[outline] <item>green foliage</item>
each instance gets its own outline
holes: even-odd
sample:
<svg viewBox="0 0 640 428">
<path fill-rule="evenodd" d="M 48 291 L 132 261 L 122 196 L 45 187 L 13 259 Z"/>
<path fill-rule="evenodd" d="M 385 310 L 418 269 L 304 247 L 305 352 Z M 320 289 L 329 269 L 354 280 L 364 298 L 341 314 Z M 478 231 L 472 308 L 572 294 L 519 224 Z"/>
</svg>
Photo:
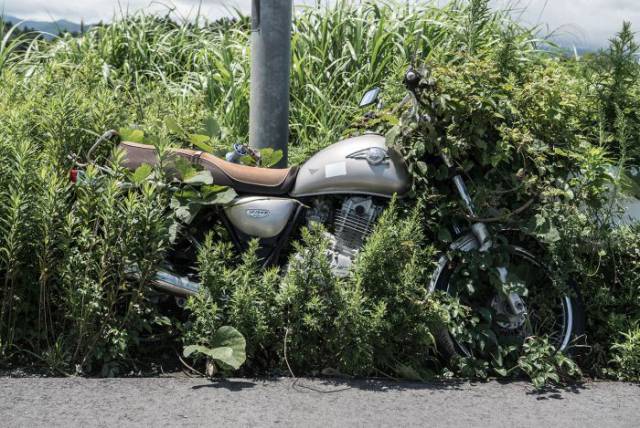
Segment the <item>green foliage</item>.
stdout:
<svg viewBox="0 0 640 428">
<path fill-rule="evenodd" d="M 285 270 L 263 269 L 256 243 L 240 257 L 213 232 L 199 251 L 198 268 L 206 292 L 189 301 L 190 318 L 181 337 L 184 344 L 214 349 L 213 337 L 222 325 L 234 325 L 246 339 L 246 372 L 283 372 L 288 362 L 297 373 L 338 372 L 424 378 L 441 369 L 434 360 L 433 332 L 444 324 L 459 335 L 486 339 L 487 314 L 471 311 L 462 301 L 425 294 L 427 277 L 436 250 L 444 250 L 453 238 L 447 226 L 468 220 L 447 182 L 449 171 L 432 158 L 443 147 L 467 180 L 481 217 L 499 218 L 501 226 L 520 229 L 541 241 L 557 278 L 574 278 L 585 300 L 589 316 L 586 339 L 591 351 L 580 361 L 587 373 L 631 378 L 640 296 L 638 227 L 611 227 L 619 209 L 609 193 L 633 190 L 627 171 L 638 162 L 640 126 L 638 48 L 630 26 L 626 24 L 605 52 L 568 60 L 537 39 L 537 32 L 514 23 L 507 12 L 491 11 L 486 0 L 450 1 L 444 6 L 387 1 L 341 2 L 326 8 L 308 7 L 296 14 L 292 36 L 290 159 L 297 164 L 346 133 L 379 130 L 400 147 L 409 164 L 420 209 L 413 210 L 397 204 L 385 213 L 350 277 L 339 279 L 330 274 L 324 251 L 328 242 L 320 229 L 306 230 Z M 231 200 L 235 192 L 210 183 L 210 176 L 189 165 L 175 165 L 182 184 L 147 165 L 127 174 L 112 164 L 112 175 L 89 169 L 85 183 L 71 188 L 67 181 L 71 152 L 83 156 L 103 130 L 117 128 L 125 139 L 156 145 L 164 162 L 168 146 L 189 147 L 221 155 L 235 143 L 247 143 L 250 26 L 247 17 L 198 25 L 178 24 L 164 17 L 136 14 L 90 29 L 81 37 L 62 36 L 51 41 L 24 35 L 3 25 L 0 34 L 0 357 L 2 364 L 38 362 L 59 372 L 123 373 L 152 346 L 142 346 L 142 337 L 159 331 L 173 333 L 173 321 L 157 315 L 148 284 L 170 244 L 201 208 Z M 527 343 L 529 351 L 520 361 L 510 349 L 461 362 L 456 373 L 480 377 L 525 371 L 540 385 L 570 367 L 541 338 Z M 385 104 L 392 107 L 404 93 L 400 76 L 410 62 L 429 69 L 419 93 L 436 125 L 414 132 L 409 116 L 386 110 L 345 130 L 363 91 L 381 85 Z M 282 154 L 263 152 L 263 165 L 275 164 Z M 95 154 L 103 165 L 113 152 L 106 145 Z M 468 273 L 483 260 L 469 256 Z"/>
<path fill-rule="evenodd" d="M 95 370 L 95 364 L 101 365 L 103 375 L 117 373 L 118 365 L 129 358 L 130 348 L 137 346 L 140 333 L 151 330 L 156 315 L 147 299 L 148 285 L 162 259 L 168 243 L 168 223 L 164 215 L 165 198 L 161 191 L 151 183 L 144 183 L 137 192 L 125 192 L 118 184 L 117 179 L 97 175 L 93 169 L 88 169 L 85 183 L 77 187 L 76 201 L 63 226 L 62 238 L 65 245 L 62 252 L 59 297 L 63 303 L 65 320 L 62 333 L 73 351 L 70 362 L 80 364 L 83 370 Z"/>
<path fill-rule="evenodd" d="M 290 366 L 295 373 L 339 372 L 364 375 L 391 372 L 401 376 L 411 373 L 420 378 L 431 376 L 434 365 L 432 326 L 443 324 L 448 312 L 427 291 L 426 285 L 429 249 L 420 233 L 420 218 L 418 209 L 406 214 L 394 204 L 384 215 L 362 253 L 353 276 L 338 278 L 332 274 L 326 252 L 329 244 L 322 229 L 303 230 L 301 242 L 295 244 L 295 249 L 284 272 L 272 269 L 261 270 L 255 242 L 239 260 L 234 256 L 228 243 L 215 243 L 210 235 L 199 255 L 199 271 L 206 290 L 188 303 L 192 313 L 192 324 L 185 337 L 185 343 L 200 343 L 208 338 L 220 322 L 234 325 L 247 339 L 247 370 L 253 372 Z"/>
<path fill-rule="evenodd" d="M 558 352 L 549 342 L 547 338 L 541 337 L 531 337 L 524 343 L 523 350 L 523 354 L 518 361 L 518 368 L 524 372 L 531 379 L 533 386 L 537 389 L 541 389 L 551 384 L 565 383 L 569 379 L 574 379 L 579 378 L 582 374 L 577 364 L 563 353 Z"/>
<path fill-rule="evenodd" d="M 131 355 L 130 350 L 137 347 L 139 334 L 154 325 L 155 314 L 146 297 L 146 287 L 163 255 L 166 245 L 167 223 L 163 215 L 164 197 L 161 191 L 150 183 L 141 185 L 138 193 L 128 193 L 119 188 L 116 178 L 100 177 L 93 168 L 88 170 L 86 184 L 77 187 L 73 206 L 66 172 L 53 167 L 47 154 L 38 153 L 33 143 L 24 141 L 17 144 L 3 142 L 0 175 L 2 183 L 0 235 L 2 292 L 1 327 L 3 354 L 17 353 L 28 344 L 43 355 L 43 360 L 63 371 L 75 365 L 82 371 L 102 370 L 102 374 L 115 374 Z M 136 267 L 136 279 L 130 275 L 131 265 Z"/>
<path fill-rule="evenodd" d="M 296 372 L 320 372 L 327 369 L 343 372 L 364 374 L 372 372 L 374 366 L 374 356 L 372 338 L 377 336 L 385 309 L 382 305 L 369 302 L 360 286 L 355 282 L 350 283 L 335 277 L 331 271 L 329 260 L 326 254 L 329 244 L 321 229 L 303 230 L 303 243 L 296 245 L 294 254 L 290 260 L 277 300 L 284 314 L 284 326 L 287 330 L 288 361 Z"/>
<path fill-rule="evenodd" d="M 218 329 L 210 340 L 212 348 L 200 345 L 190 345 L 184 348 L 183 354 L 186 358 L 195 353 L 208 357 L 224 367 L 228 366 L 236 370 L 246 361 L 246 354 L 245 350 L 246 342 L 242 334 L 232 327 L 228 326 L 223 326 Z"/>
<path fill-rule="evenodd" d="M 208 343 L 218 323 L 233 325 L 247 340 L 248 369 L 264 369 L 265 361 L 269 361 L 277 342 L 278 326 L 279 320 L 275 307 L 275 299 L 280 279 L 276 270 L 262 271 L 256 254 L 257 242 L 253 243 L 238 261 L 229 243 L 214 241 L 213 235 L 209 233 L 198 256 L 198 265 L 203 288 L 199 296 L 189 301 L 188 306 L 192 313 L 192 324 L 184 339 L 185 343 Z"/>
<path fill-rule="evenodd" d="M 640 329 L 636 328 L 626 333 L 623 333 L 623 340 L 613 344 L 612 348 L 614 355 L 612 362 L 614 366 L 612 370 L 614 374 L 619 380 L 640 382 Z"/>
</svg>

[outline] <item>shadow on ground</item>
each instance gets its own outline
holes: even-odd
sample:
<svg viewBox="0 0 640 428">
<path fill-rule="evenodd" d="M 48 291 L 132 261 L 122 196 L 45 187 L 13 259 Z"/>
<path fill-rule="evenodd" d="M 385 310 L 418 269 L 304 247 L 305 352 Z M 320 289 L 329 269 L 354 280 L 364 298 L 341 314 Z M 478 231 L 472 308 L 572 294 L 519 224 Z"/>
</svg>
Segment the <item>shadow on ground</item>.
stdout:
<svg viewBox="0 0 640 428">
<path fill-rule="evenodd" d="M 204 384 L 196 385 L 190 387 L 194 390 L 210 388 L 232 391 L 240 391 L 271 383 L 288 387 L 301 392 L 310 391 L 325 394 L 331 394 L 354 389 L 363 391 L 383 393 L 392 392 L 419 391 L 441 391 L 445 392 L 460 391 L 472 392 L 476 389 L 481 389 L 484 385 L 494 382 L 506 387 L 515 386 L 521 390 L 523 396 L 527 396 L 538 401 L 551 400 L 562 400 L 569 396 L 577 395 L 590 389 L 590 383 L 580 382 L 562 386 L 550 386 L 537 391 L 529 382 L 522 380 L 471 381 L 462 379 L 437 380 L 426 382 L 422 382 L 381 379 L 312 378 L 297 378 L 281 377 L 279 378 L 228 379 L 213 379 Z"/>
</svg>

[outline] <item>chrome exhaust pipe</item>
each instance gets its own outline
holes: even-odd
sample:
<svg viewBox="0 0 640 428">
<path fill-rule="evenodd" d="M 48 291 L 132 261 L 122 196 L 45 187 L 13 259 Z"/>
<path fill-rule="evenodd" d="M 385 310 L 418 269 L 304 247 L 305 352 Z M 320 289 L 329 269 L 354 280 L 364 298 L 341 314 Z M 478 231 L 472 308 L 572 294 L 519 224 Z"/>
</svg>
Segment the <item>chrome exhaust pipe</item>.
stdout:
<svg viewBox="0 0 640 428">
<path fill-rule="evenodd" d="M 152 281 L 153 286 L 164 292 L 175 296 L 188 297 L 197 295 L 200 288 L 200 284 L 192 281 L 186 277 L 178 276 L 170 272 L 163 270 L 158 270 L 155 277 Z"/>
</svg>

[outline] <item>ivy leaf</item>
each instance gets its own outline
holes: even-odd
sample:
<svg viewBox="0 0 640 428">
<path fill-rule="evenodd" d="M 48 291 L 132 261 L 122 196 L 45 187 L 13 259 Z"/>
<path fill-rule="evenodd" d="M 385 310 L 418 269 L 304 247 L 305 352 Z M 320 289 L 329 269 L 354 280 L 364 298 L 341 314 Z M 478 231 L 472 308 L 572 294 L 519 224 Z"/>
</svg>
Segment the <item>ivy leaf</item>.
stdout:
<svg viewBox="0 0 640 428">
<path fill-rule="evenodd" d="M 169 233 L 169 242 L 173 244 L 175 244 L 177 240 L 180 229 L 180 226 L 178 222 L 174 221 L 173 221 L 170 226 L 168 231 Z"/>
<path fill-rule="evenodd" d="M 271 148 L 265 148 L 260 151 L 261 161 L 261 167 L 271 167 L 275 165 L 283 158 L 283 154 L 282 150 L 275 151 Z"/>
<path fill-rule="evenodd" d="M 140 184 L 150 176 L 153 171 L 153 167 L 148 164 L 144 163 L 138 167 L 132 175 L 132 181 L 136 184 Z"/>
<path fill-rule="evenodd" d="M 448 243 L 452 242 L 452 236 L 449 230 L 445 227 L 441 227 L 438 231 L 438 239 L 444 243 Z"/>
<path fill-rule="evenodd" d="M 181 204 L 175 208 L 174 207 L 174 212 L 177 219 L 178 219 L 185 224 L 190 224 L 200 211 L 201 207 L 200 205 L 191 203 Z"/>
<path fill-rule="evenodd" d="M 480 315 L 486 322 L 490 324 L 492 321 L 492 313 L 489 309 L 484 307 L 481 307 L 477 309 L 477 310 Z"/>
</svg>

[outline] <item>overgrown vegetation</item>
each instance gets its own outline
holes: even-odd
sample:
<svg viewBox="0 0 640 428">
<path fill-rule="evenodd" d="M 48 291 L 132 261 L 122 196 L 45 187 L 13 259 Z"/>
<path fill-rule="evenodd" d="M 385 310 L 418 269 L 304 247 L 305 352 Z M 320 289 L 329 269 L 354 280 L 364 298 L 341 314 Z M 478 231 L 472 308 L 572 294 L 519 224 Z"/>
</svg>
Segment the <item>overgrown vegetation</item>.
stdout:
<svg viewBox="0 0 640 428">
<path fill-rule="evenodd" d="M 558 277 L 574 279 L 587 305 L 587 335 L 577 361 L 586 374 L 634 380 L 640 370 L 637 331 L 640 320 L 640 232 L 637 226 L 615 226 L 619 210 L 610 192 L 635 193 L 638 187 L 629 172 L 640 163 L 639 73 L 637 44 L 627 23 L 606 51 L 583 58 L 569 58 L 511 20 L 507 12 L 492 12 L 485 0 L 453 1 L 444 7 L 371 2 L 299 10 L 293 27 L 290 156 L 295 164 L 347 133 L 378 130 L 401 148 L 413 172 L 415 207 L 396 203 L 384 215 L 348 279 L 334 278 L 323 255 L 326 242 L 321 230 L 306 230 L 284 269 L 261 270 L 255 243 L 241 256 L 214 230 L 197 256 L 201 279 L 208 292 L 188 302 L 189 320 L 157 311 L 163 304 L 147 285 L 170 245 L 171 223 L 165 211 L 173 195 L 163 186 L 129 176 L 106 149 L 98 155 L 100 163 L 113 162 L 111 175 L 90 168 L 83 186 L 69 187 L 70 152 L 84 154 L 103 130 L 128 126 L 145 130 L 159 146 L 190 144 L 190 135 L 217 152 L 248 138 L 249 29 L 246 17 L 199 26 L 141 14 L 88 30 L 84 37 L 31 41 L 27 50 L 19 39 L 6 39 L 0 47 L 0 359 L 5 366 L 32 364 L 62 373 L 124 374 L 151 354 L 172 353 L 171 347 L 182 344 L 201 346 L 190 350 L 201 355 L 222 352 L 216 334 L 222 326 L 232 325 L 246 337 L 246 373 L 283 372 L 376 375 L 423 379 L 437 374 L 483 376 L 528 374 L 537 386 L 579 374 L 574 362 L 556 353 L 542 337 L 526 341 L 524 355 L 493 352 L 448 368 L 437 362 L 434 335 L 445 325 L 459 325 L 459 335 L 471 334 L 483 319 L 455 300 L 426 292 L 435 254 L 446 249 L 451 237 L 445 226 L 466 220 L 447 183 L 448 169 L 434 160 L 438 148 L 444 148 L 467 177 L 480 213 L 536 239 Z M 410 62 L 428 72 L 421 98 L 435 126 L 415 130 L 407 114 L 397 116 L 390 111 L 404 94 L 401 79 Z M 384 87 L 385 110 L 363 121 L 356 106 L 361 93 L 375 85 Z M 211 115 L 220 127 L 201 131 L 201 125 Z M 116 186 L 118 181 L 132 181 L 133 190 Z"/>
</svg>

